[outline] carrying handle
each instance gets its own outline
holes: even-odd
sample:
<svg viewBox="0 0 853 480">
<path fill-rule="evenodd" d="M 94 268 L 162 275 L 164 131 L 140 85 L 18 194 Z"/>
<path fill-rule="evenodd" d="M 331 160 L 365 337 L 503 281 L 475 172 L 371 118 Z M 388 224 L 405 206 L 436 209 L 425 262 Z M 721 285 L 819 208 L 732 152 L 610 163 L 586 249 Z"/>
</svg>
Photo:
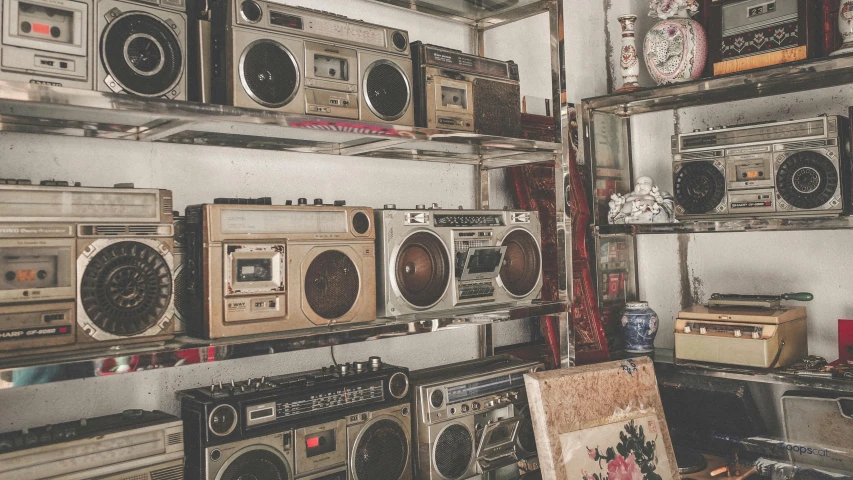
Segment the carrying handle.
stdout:
<svg viewBox="0 0 853 480">
<path fill-rule="evenodd" d="M 849 419 L 853 419 L 853 398 L 843 397 L 838 399 L 839 408 L 841 412 L 842 416 L 843 416 Z"/>
<path fill-rule="evenodd" d="M 797 293 L 787 293 L 780 295 L 781 299 L 786 300 L 790 300 L 804 302 L 808 302 L 813 300 L 814 296 L 812 293 L 804 292 Z"/>
</svg>

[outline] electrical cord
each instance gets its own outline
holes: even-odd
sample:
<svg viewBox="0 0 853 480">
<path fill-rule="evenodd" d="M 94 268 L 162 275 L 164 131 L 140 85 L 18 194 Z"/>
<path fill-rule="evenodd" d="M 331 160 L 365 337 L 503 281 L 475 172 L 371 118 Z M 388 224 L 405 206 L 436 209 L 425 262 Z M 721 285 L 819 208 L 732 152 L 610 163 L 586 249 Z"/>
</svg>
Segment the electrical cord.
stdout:
<svg viewBox="0 0 853 480">
<path fill-rule="evenodd" d="M 336 366 L 338 366 L 338 362 L 336 360 L 334 352 L 334 345 L 330 346 L 330 352 L 333 364 Z"/>
</svg>

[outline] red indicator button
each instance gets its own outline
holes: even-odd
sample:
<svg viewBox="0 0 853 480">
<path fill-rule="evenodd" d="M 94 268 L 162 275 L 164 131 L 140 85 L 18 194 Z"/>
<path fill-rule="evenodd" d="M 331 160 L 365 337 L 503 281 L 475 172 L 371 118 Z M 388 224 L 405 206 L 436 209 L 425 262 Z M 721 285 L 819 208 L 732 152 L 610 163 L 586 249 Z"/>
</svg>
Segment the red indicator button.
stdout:
<svg viewBox="0 0 853 480">
<path fill-rule="evenodd" d="M 60 333 L 68 333 L 68 327 L 60 327 L 59 330 Z"/>
<path fill-rule="evenodd" d="M 33 32 L 46 35 L 50 34 L 50 26 L 46 24 L 33 23 L 32 28 Z"/>
<path fill-rule="evenodd" d="M 312 438 L 306 438 L 306 447 L 309 448 L 314 448 L 318 447 L 320 443 L 319 438 L 320 437 L 314 437 Z"/>
<path fill-rule="evenodd" d="M 770 202 L 765 202 L 765 206 L 772 206 L 772 203 Z"/>
</svg>

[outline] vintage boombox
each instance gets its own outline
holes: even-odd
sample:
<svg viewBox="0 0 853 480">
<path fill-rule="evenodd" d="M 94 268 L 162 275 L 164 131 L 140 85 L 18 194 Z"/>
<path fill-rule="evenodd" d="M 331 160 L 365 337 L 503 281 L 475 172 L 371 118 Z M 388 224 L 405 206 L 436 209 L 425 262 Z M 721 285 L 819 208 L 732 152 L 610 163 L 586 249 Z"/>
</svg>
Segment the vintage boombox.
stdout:
<svg viewBox="0 0 853 480">
<path fill-rule="evenodd" d="M 93 86 L 91 57 L 92 47 L 91 41 L 94 9 L 92 0 L 2 0 L 1 24 L 2 40 L 0 47 L 0 80 L 5 80 L 71 87 L 91 90 Z"/>
<path fill-rule="evenodd" d="M 110 346 L 124 343 L 162 341 L 173 337 L 173 257 L 172 195 L 170 191 L 153 189 L 68 187 L 66 182 L 44 182 L 37 187 L 24 180 L 6 180 L 0 186 L 0 275 L 0 356 L 43 353 L 45 347 L 53 350 Z"/>
<path fill-rule="evenodd" d="M 93 38 L 96 62 L 95 87 L 96 91 L 123 93 L 147 97 L 159 97 L 182 100 L 187 99 L 187 17 L 185 0 L 95 0 L 95 34 Z"/>
<path fill-rule="evenodd" d="M 212 58 L 203 74 L 202 98 L 210 98 L 213 103 L 294 113 L 414 126 L 411 80 L 412 72 L 407 31 L 375 25 L 320 11 L 282 5 L 278 3 L 250 0 L 210 0 L 210 35 L 203 35 L 199 55 Z"/>
<path fill-rule="evenodd" d="M 384 210 L 375 210 L 377 234 L 377 309 L 380 316 L 396 316 L 428 311 L 441 311 L 469 305 L 522 303 L 538 299 L 542 286 L 541 226 L 536 212 L 487 210 L 455 210 L 427 209 L 421 205 L 412 210 L 397 210 L 394 205 L 386 205 Z"/>
<path fill-rule="evenodd" d="M 412 372 L 411 378 L 414 400 L 414 441 L 418 443 L 415 458 L 415 478 L 419 480 L 459 480 L 478 475 L 486 479 L 495 474 L 501 478 L 514 478 L 518 476 L 518 463 L 536 455 L 536 446 L 527 402 L 524 375 L 545 368 L 541 362 L 523 361 L 507 355 L 493 357 L 463 362 Z"/>
<path fill-rule="evenodd" d="M 716 363 L 750 367 L 769 368 L 784 366 L 795 362 L 808 355 L 807 322 L 807 312 L 805 307 L 785 307 L 776 302 L 767 302 L 765 296 L 746 296 L 714 294 L 708 305 L 695 306 L 680 312 L 675 322 L 675 359 L 682 361 L 692 361 Z"/>
<path fill-rule="evenodd" d="M 114 480 L 183 480 L 183 467 L 184 447 L 182 422 L 179 418 L 159 411 L 127 410 L 122 413 L 0 434 L 0 480 L 29 480 L 44 479 L 83 480 L 95 479 Z"/>
<path fill-rule="evenodd" d="M 850 148 L 847 119 L 838 115 L 801 120 L 733 127 L 718 127 L 707 131 L 679 134 L 672 137 L 674 195 L 677 203 L 676 216 L 681 219 L 799 215 L 838 215 L 848 211 L 850 204 Z"/>
<path fill-rule="evenodd" d="M 415 106 L 416 125 L 420 127 L 475 132 L 479 134 L 512 137 L 521 137 L 521 99 L 518 67 L 513 61 L 506 62 L 463 53 L 456 50 L 415 42 L 411 46 L 414 72 Z"/>
<path fill-rule="evenodd" d="M 287 331 L 342 323 L 373 321 L 376 317 L 375 276 L 375 234 L 373 226 L 373 210 L 369 208 L 326 205 L 316 198 L 312 207 L 303 198 L 293 205 L 245 204 L 248 200 L 236 199 L 218 199 L 221 203 L 190 206 L 186 211 L 186 239 L 192 278 L 188 287 L 194 294 L 193 318 L 187 324 L 190 333 L 207 338 L 215 338 Z"/>
<path fill-rule="evenodd" d="M 821 22 L 821 0 L 715 0 L 710 3 L 707 24 L 710 60 L 714 68 L 714 75 L 721 75 L 815 57 L 820 54 L 824 26 Z M 828 28 L 835 29 L 835 18 L 828 21 Z"/>
<path fill-rule="evenodd" d="M 186 440 L 186 479 L 205 480 L 256 478 L 261 479 L 364 480 L 411 480 L 411 397 L 407 369 L 384 364 L 379 357 L 371 357 L 369 361 L 336 365 L 316 371 L 213 385 L 180 393 Z"/>
</svg>

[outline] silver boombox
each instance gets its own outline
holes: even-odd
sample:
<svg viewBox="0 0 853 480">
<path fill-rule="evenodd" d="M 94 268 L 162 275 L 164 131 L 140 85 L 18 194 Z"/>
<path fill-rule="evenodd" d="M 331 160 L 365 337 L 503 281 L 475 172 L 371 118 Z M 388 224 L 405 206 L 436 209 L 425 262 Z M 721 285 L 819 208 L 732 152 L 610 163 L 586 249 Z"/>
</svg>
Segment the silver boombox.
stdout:
<svg viewBox="0 0 853 480">
<path fill-rule="evenodd" d="M 0 80 L 7 80 L 144 96 L 186 100 L 187 30 L 186 4 L 183 0 L 2 0 L 2 45 L 0 49 Z"/>
<path fill-rule="evenodd" d="M 536 212 L 485 210 L 448 210 L 419 208 L 411 210 L 396 210 L 394 205 L 386 205 L 386 210 L 375 210 L 377 235 L 377 311 L 380 316 L 396 316 L 428 311 L 441 311 L 466 306 L 489 303 L 502 304 L 528 302 L 539 298 L 542 282 L 541 226 Z"/>
<path fill-rule="evenodd" d="M 160 411 L 127 410 L 122 413 L 0 434 L 0 480 L 32 480 L 43 479 L 86 480 L 90 479 L 119 480 L 183 479 L 183 466 L 184 446 L 182 421 L 178 418 Z"/>
<path fill-rule="evenodd" d="M 29 185 L 27 181 L 6 181 L 0 187 L 0 275 L 0 357 L 43 352 L 46 347 L 52 350 L 108 346 L 124 343 L 161 341 L 173 337 L 173 301 L 172 288 L 173 256 L 172 193 L 167 190 L 123 188 L 97 188 L 69 187 L 65 184 Z"/>
<path fill-rule="evenodd" d="M 414 112 L 412 101 L 412 64 L 407 31 L 365 23 L 319 11 L 254 0 L 211 0 L 210 5 L 210 35 L 203 35 L 200 51 L 203 58 L 211 57 L 209 66 L 202 75 L 204 84 L 202 97 L 211 99 L 213 103 L 329 117 L 414 126 Z"/>
<path fill-rule="evenodd" d="M 543 364 L 535 361 L 523 361 L 507 355 L 469 361 L 412 372 L 410 380 L 414 390 L 414 437 L 417 444 L 415 458 L 415 479 L 420 480 L 459 480 L 478 475 L 485 479 L 494 474 L 501 478 L 516 478 L 518 474 L 518 463 L 535 456 L 537 450 L 527 403 L 524 375 L 544 368 Z"/>
<path fill-rule="evenodd" d="M 682 219 L 795 215 L 799 216 L 838 215 L 850 211 L 850 148 L 847 118 L 838 116 L 824 117 L 735 127 L 720 127 L 706 131 L 676 135 L 672 137 L 674 195 L 677 203 L 676 216 Z"/>
</svg>

